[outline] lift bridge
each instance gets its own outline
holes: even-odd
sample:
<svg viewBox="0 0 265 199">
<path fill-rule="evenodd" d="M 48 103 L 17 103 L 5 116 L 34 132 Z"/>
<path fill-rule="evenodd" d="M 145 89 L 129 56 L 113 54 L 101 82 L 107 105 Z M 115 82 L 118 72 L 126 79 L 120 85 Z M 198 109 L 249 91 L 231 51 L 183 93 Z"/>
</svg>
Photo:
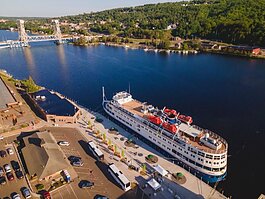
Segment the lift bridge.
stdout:
<svg viewBox="0 0 265 199">
<path fill-rule="evenodd" d="M 5 48 L 10 47 L 8 48 L 19 47 L 25 47 L 29 46 L 29 43 L 34 42 L 53 41 L 57 44 L 61 44 L 66 42 L 68 41 L 72 41 L 75 39 L 77 39 L 77 37 L 62 37 L 62 36 L 59 24 L 59 20 L 52 20 L 54 29 L 54 34 L 52 35 L 37 35 L 29 36 L 26 32 L 24 24 L 26 22 L 23 20 L 18 20 L 18 33 L 19 37 L 18 40 L 8 40 L 4 42 L 0 42 L 0 48 Z"/>
</svg>

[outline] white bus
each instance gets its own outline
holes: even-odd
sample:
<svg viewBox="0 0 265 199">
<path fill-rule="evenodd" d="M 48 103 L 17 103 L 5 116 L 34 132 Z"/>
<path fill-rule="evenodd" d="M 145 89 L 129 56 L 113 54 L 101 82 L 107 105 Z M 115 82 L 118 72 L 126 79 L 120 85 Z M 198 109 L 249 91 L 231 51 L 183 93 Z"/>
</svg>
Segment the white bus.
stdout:
<svg viewBox="0 0 265 199">
<path fill-rule="evenodd" d="M 122 188 L 123 190 L 127 191 L 131 189 L 131 184 L 130 182 L 124 175 L 114 164 L 115 163 L 111 163 L 110 165 L 109 163 L 108 170 L 113 177 L 118 183 Z"/>
<path fill-rule="evenodd" d="M 98 147 L 92 142 L 94 141 L 89 141 L 88 144 L 90 150 L 93 154 L 98 160 L 104 160 L 104 154 L 102 153 L 100 149 L 98 149 Z"/>
</svg>

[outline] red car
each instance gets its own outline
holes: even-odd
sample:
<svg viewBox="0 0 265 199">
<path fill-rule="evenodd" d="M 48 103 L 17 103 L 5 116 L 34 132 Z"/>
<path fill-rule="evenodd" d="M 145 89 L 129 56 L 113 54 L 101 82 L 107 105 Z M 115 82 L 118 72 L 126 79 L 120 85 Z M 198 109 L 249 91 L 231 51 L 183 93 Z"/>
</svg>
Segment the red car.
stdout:
<svg viewBox="0 0 265 199">
<path fill-rule="evenodd" d="M 51 199 L 51 196 L 49 192 L 48 191 L 44 191 L 42 194 L 43 198 L 46 199 Z"/>
<path fill-rule="evenodd" d="M 11 172 L 7 172 L 9 173 L 6 173 L 6 175 L 9 181 L 10 181 L 14 180 L 14 176 Z"/>
</svg>

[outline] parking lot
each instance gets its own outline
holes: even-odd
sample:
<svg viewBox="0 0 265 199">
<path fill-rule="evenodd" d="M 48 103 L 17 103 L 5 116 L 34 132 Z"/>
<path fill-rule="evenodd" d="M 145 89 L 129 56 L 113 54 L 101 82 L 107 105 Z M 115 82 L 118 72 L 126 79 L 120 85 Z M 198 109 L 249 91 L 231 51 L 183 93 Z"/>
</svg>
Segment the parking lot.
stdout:
<svg viewBox="0 0 265 199">
<path fill-rule="evenodd" d="M 118 187 L 112 178 L 108 173 L 106 164 L 104 163 L 97 162 L 94 158 L 90 153 L 88 149 L 86 140 L 76 129 L 68 128 L 44 128 L 50 130 L 52 134 L 58 142 L 61 141 L 66 141 L 71 144 L 68 146 L 61 146 L 61 148 L 67 157 L 72 156 L 76 156 L 80 157 L 84 163 L 82 167 L 74 167 L 75 171 L 77 172 L 78 176 L 73 182 L 56 190 L 51 192 L 52 198 L 65 199 L 72 199 L 76 198 L 80 199 L 85 198 L 89 198 L 93 199 L 97 194 L 108 196 L 110 198 L 118 198 L 125 192 Z M 81 180 L 87 180 L 96 184 L 92 188 L 88 188 L 82 189 L 78 186 Z"/>
<path fill-rule="evenodd" d="M 12 144 L 9 144 L 12 142 L 7 142 L 7 140 L 3 139 L 5 140 L 0 140 L 0 150 L 3 150 L 7 152 L 6 148 L 11 148 L 14 153 L 15 154 L 10 155 L 7 153 L 6 152 L 6 157 L 0 157 L 0 168 L 1 166 L 4 170 L 4 165 L 7 164 L 9 164 L 11 168 L 11 172 L 15 178 L 11 181 L 10 182 L 7 178 L 6 173 L 5 171 L 3 176 L 4 176 L 6 180 L 6 184 L 0 185 L 0 198 L 9 197 L 10 197 L 15 193 L 19 193 L 22 198 L 21 188 L 26 187 L 28 187 L 24 176 L 22 179 L 18 179 L 15 174 L 15 172 L 11 165 L 11 161 L 15 161 L 19 163 L 20 167 L 20 170 L 22 170 L 22 168 L 17 156 L 16 152 Z"/>
</svg>

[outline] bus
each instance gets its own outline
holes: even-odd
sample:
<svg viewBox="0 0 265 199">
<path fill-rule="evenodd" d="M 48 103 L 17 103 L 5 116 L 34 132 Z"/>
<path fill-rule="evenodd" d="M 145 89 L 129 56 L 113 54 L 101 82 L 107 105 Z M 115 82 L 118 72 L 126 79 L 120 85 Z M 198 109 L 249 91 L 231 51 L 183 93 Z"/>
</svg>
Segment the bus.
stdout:
<svg viewBox="0 0 265 199">
<path fill-rule="evenodd" d="M 98 147 L 92 142 L 94 141 L 89 141 L 88 144 L 90 150 L 96 158 L 100 161 L 104 160 L 104 154 L 100 151 L 102 150 L 98 149 Z"/>
<path fill-rule="evenodd" d="M 116 181 L 121 187 L 124 191 L 127 191 L 131 189 L 131 184 L 130 182 L 124 175 L 114 164 L 115 163 L 111 163 L 110 165 L 109 163 L 108 170 L 113 177 Z"/>
</svg>

